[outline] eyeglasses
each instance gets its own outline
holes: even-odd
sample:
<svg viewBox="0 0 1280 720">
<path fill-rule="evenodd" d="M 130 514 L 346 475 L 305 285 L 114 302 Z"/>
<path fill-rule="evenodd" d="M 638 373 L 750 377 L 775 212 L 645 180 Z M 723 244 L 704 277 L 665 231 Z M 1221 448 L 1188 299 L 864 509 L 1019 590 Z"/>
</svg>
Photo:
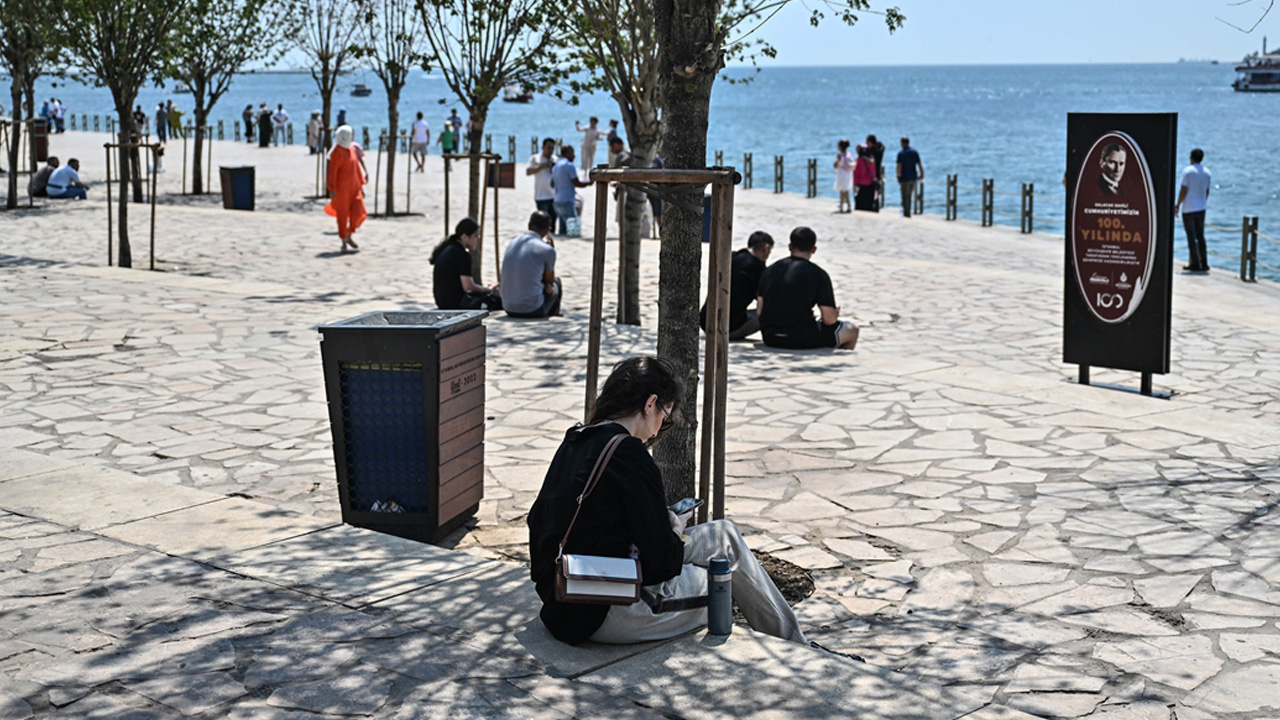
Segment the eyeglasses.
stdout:
<svg viewBox="0 0 1280 720">
<path fill-rule="evenodd" d="M 664 417 L 659 429 L 658 434 L 662 434 L 672 426 L 673 422 L 671 418 L 671 414 L 672 410 L 663 407 L 659 407 Z"/>
</svg>

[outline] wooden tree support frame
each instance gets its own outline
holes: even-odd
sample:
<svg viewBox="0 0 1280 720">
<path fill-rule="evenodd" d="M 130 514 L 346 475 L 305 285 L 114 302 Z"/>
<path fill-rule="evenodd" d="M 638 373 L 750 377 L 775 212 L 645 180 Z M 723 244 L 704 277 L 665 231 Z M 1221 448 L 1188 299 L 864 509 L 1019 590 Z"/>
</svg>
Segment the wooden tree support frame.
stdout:
<svg viewBox="0 0 1280 720">
<path fill-rule="evenodd" d="M 499 201 L 500 194 L 495 171 L 493 177 L 494 181 L 490 182 L 491 174 L 501 161 L 501 155 L 490 153 L 462 154 L 446 153 L 441 156 L 445 164 L 443 218 L 444 223 L 443 234 L 446 238 L 452 231 L 450 224 L 450 172 L 448 163 L 453 160 L 464 160 L 469 162 L 474 158 L 479 158 L 482 166 L 482 187 L 480 216 L 477 220 L 480 226 L 481 237 L 477 252 L 482 252 L 484 236 L 486 209 L 489 188 L 492 187 L 494 200 L 493 215 L 493 239 L 495 263 L 495 275 L 497 282 L 501 282 L 500 266 Z M 476 278 L 476 282 L 481 282 L 480 278 Z"/>
<path fill-rule="evenodd" d="M 594 408 L 598 388 L 604 284 L 604 270 L 609 218 L 609 183 L 642 187 L 667 184 L 711 186 L 710 255 L 708 269 L 706 344 L 703 389 L 702 427 L 699 496 L 707 501 L 698 510 L 698 522 L 707 522 L 709 507 L 711 519 L 723 519 L 725 515 L 724 485 L 729 303 L 734 186 L 742 179 L 734 168 L 684 169 L 655 169 L 607 168 L 600 166 L 590 171 L 589 178 L 595 185 L 596 198 L 585 407 L 584 417 L 589 418 Z"/>
<path fill-rule="evenodd" d="M 378 206 L 379 188 L 381 176 L 381 161 L 383 152 L 387 152 L 394 142 L 410 143 L 412 135 L 408 133 L 392 135 L 384 130 L 379 136 L 379 140 L 375 165 L 374 191 L 372 204 L 373 212 L 369 213 L 370 217 L 389 217 L 384 213 L 379 213 Z M 401 153 L 406 161 L 405 211 L 393 213 L 390 217 L 405 217 L 415 215 L 411 211 L 411 197 L 413 156 L 411 151 Z"/>
<path fill-rule="evenodd" d="M 113 264 L 113 221 L 111 187 L 113 182 L 112 173 L 112 164 L 113 150 L 126 149 L 146 149 L 150 151 L 149 160 L 154 163 L 158 152 L 163 146 L 158 143 L 153 144 L 135 143 L 105 143 L 104 148 L 106 156 L 106 179 L 108 220 L 107 251 L 108 267 Z M 155 271 L 156 190 L 157 174 L 153 172 L 149 175 L 150 189 L 149 269 Z"/>
<path fill-rule="evenodd" d="M 197 131 L 202 131 L 205 142 L 206 157 L 205 164 L 205 178 L 204 189 L 201 195 L 217 195 L 221 192 L 211 191 L 212 163 L 212 126 L 207 125 L 203 126 L 188 125 L 180 128 L 183 132 L 182 137 L 183 158 L 182 183 L 182 195 L 195 194 L 194 190 L 189 194 L 187 190 L 188 170 L 187 160 L 188 156 L 187 140 Z M 191 184 L 194 186 L 194 177 Z"/>
<path fill-rule="evenodd" d="M 5 149 L 5 162 L 7 162 L 11 145 L 15 141 L 19 142 L 18 153 L 19 160 L 29 162 L 29 167 L 24 169 L 20 167 L 9 168 L 8 172 L 17 175 L 34 175 L 37 171 L 38 163 L 31 130 L 35 125 L 38 119 L 19 120 L 15 121 L 9 118 L 0 118 L 0 143 Z M 27 127 L 26 132 L 14 132 L 11 127 L 15 125 L 22 125 Z M 34 198 L 28 194 L 28 209 L 34 208 Z M 21 193 L 21 182 L 16 192 Z"/>
</svg>

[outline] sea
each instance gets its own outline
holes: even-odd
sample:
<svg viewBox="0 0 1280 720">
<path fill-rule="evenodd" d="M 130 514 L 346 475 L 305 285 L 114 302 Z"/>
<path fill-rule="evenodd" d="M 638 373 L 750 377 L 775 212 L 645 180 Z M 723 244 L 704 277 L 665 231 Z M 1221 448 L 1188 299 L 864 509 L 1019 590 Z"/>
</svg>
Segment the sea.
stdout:
<svg viewBox="0 0 1280 720">
<path fill-rule="evenodd" d="M 996 224 L 1017 225 L 1022 183 L 1035 185 L 1035 230 L 1062 233 L 1067 114 L 1073 112 L 1178 112 L 1178 167 L 1193 147 L 1203 148 L 1212 179 L 1207 236 L 1212 267 L 1238 273 L 1242 217 L 1259 217 L 1258 276 L 1280 281 L 1280 243 L 1269 238 L 1280 238 L 1280 131 L 1280 94 L 1233 92 L 1233 63 L 1130 64 L 729 68 L 713 90 L 708 141 L 708 163 L 721 151 L 724 164 L 742 167 L 745 152 L 753 154 L 753 187 L 772 189 L 774 156 L 783 157 L 786 192 L 805 192 L 807 159 L 817 158 L 819 198 L 813 200 L 815 212 L 830 212 L 835 144 L 842 137 L 857 143 L 873 132 L 888 146 L 890 160 L 902 135 L 909 135 L 924 164 L 926 212 L 943 213 L 945 176 L 958 175 L 960 218 L 979 219 L 981 179 L 994 179 Z M 604 93 L 578 97 L 576 102 L 543 93 L 527 104 L 493 102 L 486 127 L 494 151 L 508 156 L 513 136 L 517 161 L 530 156 L 534 138 L 551 137 L 577 143 L 574 122 L 598 115 L 602 126 L 619 115 L 615 102 Z M 215 108 L 210 121 L 223 120 L 228 139 L 246 104 L 283 103 L 300 130 L 321 101 L 308 73 L 272 71 L 239 75 Z M 374 136 L 386 125 L 385 93 L 373 72 L 355 71 L 343 77 L 335 101 L 356 129 L 366 125 Z M 435 132 L 455 106 L 466 117 L 439 73 L 414 72 L 399 105 L 405 127 L 422 111 Z M 38 97 L 58 97 L 75 115 L 108 115 L 113 111 L 108 91 L 72 80 L 44 77 L 38 84 Z M 190 113 L 192 99 L 169 86 L 144 88 L 138 101 L 148 111 L 169 98 Z M 1177 258 L 1186 262 L 1186 246 L 1180 223 L 1175 229 Z M 374 89 L 371 96 L 359 98 L 349 94 L 356 82 Z"/>
</svg>

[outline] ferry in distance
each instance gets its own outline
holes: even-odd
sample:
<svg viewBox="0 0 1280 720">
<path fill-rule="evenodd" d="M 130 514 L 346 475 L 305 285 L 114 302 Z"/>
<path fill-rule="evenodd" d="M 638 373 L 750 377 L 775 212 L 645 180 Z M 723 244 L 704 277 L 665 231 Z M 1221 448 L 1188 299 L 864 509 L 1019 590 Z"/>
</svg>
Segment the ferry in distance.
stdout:
<svg viewBox="0 0 1280 720">
<path fill-rule="evenodd" d="M 357 97 L 367 97 L 372 94 L 373 90 L 362 83 L 356 83 L 351 91 L 351 95 Z"/>
<path fill-rule="evenodd" d="M 1266 47 L 1266 39 L 1264 36 L 1262 53 L 1251 53 L 1243 59 L 1242 63 L 1236 66 L 1237 78 L 1231 86 L 1237 91 L 1246 92 L 1280 92 L 1280 53 L 1268 53 Z"/>
</svg>

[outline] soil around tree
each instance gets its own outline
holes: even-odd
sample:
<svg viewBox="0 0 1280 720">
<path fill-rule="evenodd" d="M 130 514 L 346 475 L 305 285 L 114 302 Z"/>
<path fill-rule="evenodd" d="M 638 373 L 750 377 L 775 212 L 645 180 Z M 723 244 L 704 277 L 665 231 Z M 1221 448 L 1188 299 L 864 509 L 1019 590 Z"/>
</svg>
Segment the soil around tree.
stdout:
<svg viewBox="0 0 1280 720">
<path fill-rule="evenodd" d="M 797 565 L 764 552 L 753 550 L 752 551 L 790 606 L 794 606 L 810 596 L 815 588 L 815 583 L 809 573 Z"/>
</svg>

